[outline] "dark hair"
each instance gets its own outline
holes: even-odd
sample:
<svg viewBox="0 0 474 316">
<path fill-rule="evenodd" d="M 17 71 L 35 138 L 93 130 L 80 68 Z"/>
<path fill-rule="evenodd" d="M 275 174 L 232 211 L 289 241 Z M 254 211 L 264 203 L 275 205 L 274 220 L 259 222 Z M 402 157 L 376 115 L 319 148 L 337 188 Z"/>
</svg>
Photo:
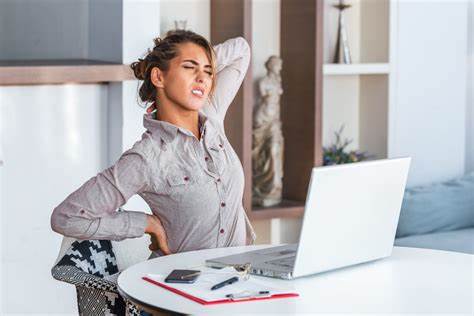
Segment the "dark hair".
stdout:
<svg viewBox="0 0 474 316">
<path fill-rule="evenodd" d="M 172 30 L 167 32 L 164 38 L 158 37 L 154 39 L 154 45 L 153 49 L 149 49 L 147 54 L 143 59 L 139 58 L 138 61 L 132 63 L 131 67 L 136 78 L 143 81 L 139 89 L 139 97 L 144 102 L 155 102 L 157 97 L 156 88 L 151 81 L 151 70 L 156 67 L 163 71 L 167 71 L 169 68 L 169 61 L 178 55 L 178 50 L 177 45 L 180 44 L 190 42 L 198 45 L 204 48 L 210 61 L 212 69 L 212 73 L 215 74 L 215 53 L 212 46 L 207 39 L 198 34 L 188 30 Z M 215 78 L 214 76 L 211 87 L 210 96 L 213 92 L 215 87 Z"/>
</svg>

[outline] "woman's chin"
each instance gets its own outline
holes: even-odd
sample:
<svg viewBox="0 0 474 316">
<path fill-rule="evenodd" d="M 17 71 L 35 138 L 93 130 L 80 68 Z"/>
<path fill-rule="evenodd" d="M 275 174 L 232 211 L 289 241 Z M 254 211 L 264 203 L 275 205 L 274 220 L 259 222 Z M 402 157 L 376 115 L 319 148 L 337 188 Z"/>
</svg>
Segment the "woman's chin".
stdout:
<svg viewBox="0 0 474 316">
<path fill-rule="evenodd" d="M 205 104 L 204 100 L 200 100 L 198 101 L 194 100 L 190 102 L 189 101 L 187 105 L 186 104 L 186 108 L 189 110 L 198 111 L 203 108 L 204 104 Z"/>
</svg>

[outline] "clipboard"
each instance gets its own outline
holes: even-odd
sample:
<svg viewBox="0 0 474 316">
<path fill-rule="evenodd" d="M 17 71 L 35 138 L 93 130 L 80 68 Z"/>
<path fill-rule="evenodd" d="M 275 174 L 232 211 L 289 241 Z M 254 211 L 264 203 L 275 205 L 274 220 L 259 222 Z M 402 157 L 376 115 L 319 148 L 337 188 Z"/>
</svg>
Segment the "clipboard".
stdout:
<svg viewBox="0 0 474 316">
<path fill-rule="evenodd" d="M 211 291 L 210 289 L 212 285 L 229 277 L 237 275 L 235 270 L 231 267 L 229 267 L 218 270 L 206 267 L 201 273 L 201 275 L 195 283 L 191 284 L 165 283 L 163 275 L 156 275 L 150 274 L 142 277 L 143 280 L 203 305 L 210 305 L 250 301 L 276 299 L 283 298 L 297 297 L 300 295 L 290 289 L 284 289 L 273 285 L 268 282 L 250 277 L 250 279 L 245 281 L 240 281 L 217 290 Z M 250 294 L 268 290 L 269 294 L 263 296 Z M 233 297 L 226 297 L 230 294 L 238 294 Z M 237 295 L 245 292 L 250 295 Z"/>
</svg>

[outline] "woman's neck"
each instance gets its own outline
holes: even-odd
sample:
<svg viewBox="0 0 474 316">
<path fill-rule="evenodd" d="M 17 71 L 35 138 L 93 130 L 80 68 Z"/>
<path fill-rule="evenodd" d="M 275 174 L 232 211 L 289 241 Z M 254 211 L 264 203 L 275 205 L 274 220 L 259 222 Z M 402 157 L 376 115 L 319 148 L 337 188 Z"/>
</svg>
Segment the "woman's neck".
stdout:
<svg viewBox="0 0 474 316">
<path fill-rule="evenodd" d="M 158 105 L 156 108 L 156 119 L 158 120 L 167 122 L 179 127 L 186 129 L 190 131 L 194 134 L 197 139 L 200 139 L 199 126 L 199 116 L 198 111 L 192 111 L 183 109 L 176 106 L 166 106 Z"/>
</svg>

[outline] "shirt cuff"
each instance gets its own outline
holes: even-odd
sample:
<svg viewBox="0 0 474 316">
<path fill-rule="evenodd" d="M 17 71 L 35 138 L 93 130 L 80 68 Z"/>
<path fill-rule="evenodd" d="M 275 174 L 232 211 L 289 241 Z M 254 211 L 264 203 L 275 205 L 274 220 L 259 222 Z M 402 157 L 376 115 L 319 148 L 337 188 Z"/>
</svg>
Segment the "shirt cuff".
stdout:
<svg viewBox="0 0 474 316">
<path fill-rule="evenodd" d="M 128 234 L 127 234 L 129 238 L 135 238 L 140 237 L 144 235 L 147 224 L 147 214 L 143 212 L 131 211 L 126 211 L 129 217 L 129 229 Z"/>
</svg>

